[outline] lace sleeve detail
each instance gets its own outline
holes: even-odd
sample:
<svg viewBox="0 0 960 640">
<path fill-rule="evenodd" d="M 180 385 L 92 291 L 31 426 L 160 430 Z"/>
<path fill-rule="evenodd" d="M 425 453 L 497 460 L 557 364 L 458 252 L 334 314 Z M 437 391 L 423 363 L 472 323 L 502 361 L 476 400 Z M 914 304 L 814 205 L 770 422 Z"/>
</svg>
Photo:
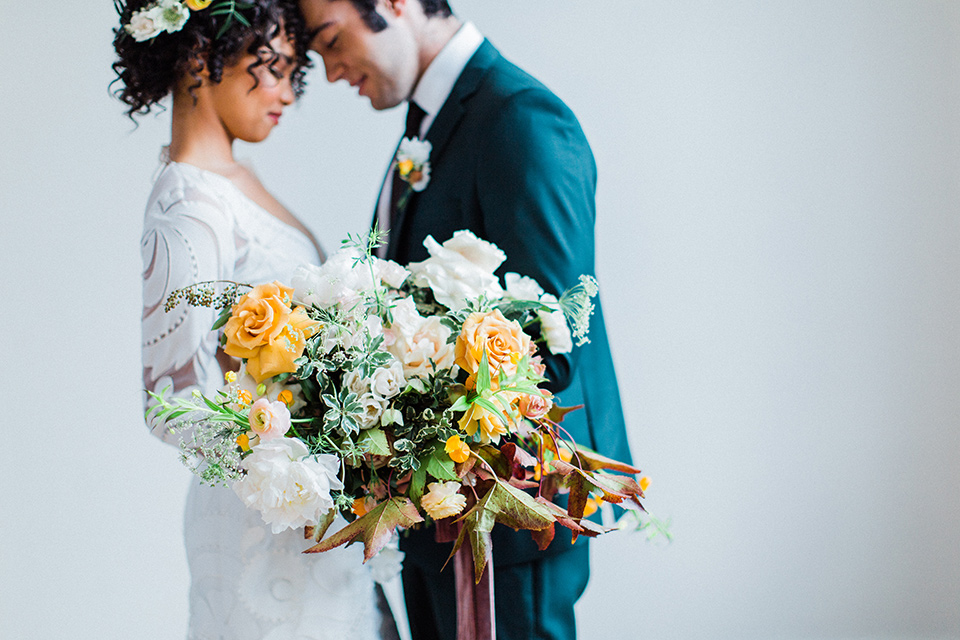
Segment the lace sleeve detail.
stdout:
<svg viewBox="0 0 960 640">
<path fill-rule="evenodd" d="M 158 393 L 169 386 L 168 396 L 187 397 L 195 390 L 210 394 L 222 383 L 222 373 L 217 358 L 217 335 L 210 330 L 216 313 L 213 309 L 192 307 L 182 303 L 169 312 L 164 311 L 165 299 L 176 289 L 202 281 L 232 279 L 237 252 L 233 221 L 220 200 L 200 190 L 177 187 L 151 201 L 146 214 L 141 247 L 143 266 L 142 357 L 144 388 Z M 163 421 L 152 418 L 147 421 L 153 434 L 172 444 L 177 444 L 183 436 L 172 431 Z M 156 404 L 145 394 L 145 409 Z"/>
</svg>

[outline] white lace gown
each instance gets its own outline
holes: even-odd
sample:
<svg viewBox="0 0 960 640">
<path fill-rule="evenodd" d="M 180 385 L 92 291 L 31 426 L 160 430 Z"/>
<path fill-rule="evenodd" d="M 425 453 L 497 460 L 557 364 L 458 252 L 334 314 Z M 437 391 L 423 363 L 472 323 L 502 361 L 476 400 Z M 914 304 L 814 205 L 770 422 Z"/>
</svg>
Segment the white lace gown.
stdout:
<svg viewBox="0 0 960 640">
<path fill-rule="evenodd" d="M 211 395 L 223 384 L 223 373 L 216 358 L 217 338 L 210 330 L 215 311 L 181 305 L 166 314 L 164 302 L 171 291 L 203 280 L 228 280 L 253 284 L 278 280 L 288 282 L 297 264 L 321 261 L 316 248 L 304 234 L 263 210 L 224 177 L 184 163 L 166 163 L 157 179 L 146 209 L 142 246 L 143 266 L 143 372 L 146 389 L 158 391 L 170 385 L 176 396 L 186 396 L 196 389 Z M 255 510 L 246 508 L 230 488 L 202 486 L 195 476 L 188 495 L 184 520 L 185 542 L 191 577 L 189 640 L 373 640 L 379 638 L 380 615 L 376 607 L 372 577 L 362 562 L 362 545 L 307 556 L 300 553 L 306 546 L 301 529 L 273 535 Z M 154 434 L 175 445 L 179 438 L 157 420 L 149 425 Z"/>
</svg>

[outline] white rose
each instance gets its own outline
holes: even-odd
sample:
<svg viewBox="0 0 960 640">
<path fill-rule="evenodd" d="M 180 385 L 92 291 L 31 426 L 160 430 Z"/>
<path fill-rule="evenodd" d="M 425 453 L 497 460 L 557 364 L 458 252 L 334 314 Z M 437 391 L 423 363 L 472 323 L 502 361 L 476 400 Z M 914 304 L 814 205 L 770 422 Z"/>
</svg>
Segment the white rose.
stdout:
<svg viewBox="0 0 960 640">
<path fill-rule="evenodd" d="M 447 342 L 451 332 L 450 328 L 444 325 L 439 317 L 431 317 L 422 320 L 419 327 L 410 335 L 397 340 L 388 350 L 402 363 L 404 374 L 407 378 L 425 377 L 437 370 L 449 369 L 454 366 L 455 356 L 455 345 Z"/>
<path fill-rule="evenodd" d="M 334 507 L 330 491 L 344 488 L 338 477 L 340 462 L 335 455 L 308 456 L 309 452 L 304 443 L 297 439 L 282 437 L 257 445 L 241 464 L 246 473 L 243 479 L 233 484 L 233 489 L 245 505 L 260 511 L 263 521 L 271 526 L 273 533 L 279 533 L 289 528 L 295 528 L 318 522 L 322 515 Z"/>
<path fill-rule="evenodd" d="M 369 380 L 363 377 L 356 371 L 351 371 L 344 374 L 343 381 L 343 386 L 356 395 L 361 396 L 369 392 Z"/>
<path fill-rule="evenodd" d="M 377 259 L 375 269 L 381 281 L 393 288 L 399 288 L 410 274 L 406 268 L 393 261 Z"/>
<path fill-rule="evenodd" d="M 467 300 L 476 298 L 483 294 L 495 299 L 502 297 L 503 291 L 494 272 L 505 259 L 505 254 L 493 244 L 479 239 L 468 231 L 457 231 L 452 238 L 441 245 L 428 235 L 423 244 L 430 254 L 430 258 L 418 263 L 412 263 L 409 268 L 418 286 L 427 286 L 432 289 L 438 302 L 455 311 L 465 308 Z"/>
<path fill-rule="evenodd" d="M 555 310 L 548 312 L 538 311 L 538 317 L 541 323 L 542 334 L 546 340 L 548 348 L 552 354 L 568 353 L 572 351 L 573 344 L 570 330 L 565 317 L 559 306 L 557 298 L 550 294 L 544 294 L 539 301 Z"/>
<path fill-rule="evenodd" d="M 381 367 L 374 371 L 370 381 L 371 392 L 378 400 L 387 400 L 399 394 L 405 385 L 404 369 L 402 364 L 395 359 L 388 367 Z"/>
<path fill-rule="evenodd" d="M 511 272 L 504 275 L 504 279 L 507 295 L 512 298 L 518 300 L 524 300 L 537 301 L 544 292 L 541 286 L 532 278 Z"/>
<path fill-rule="evenodd" d="M 361 426 L 365 429 L 378 425 L 386 405 L 386 401 L 381 399 L 370 393 L 364 393 L 358 400 L 362 407 L 361 422 Z"/>
<path fill-rule="evenodd" d="M 454 233 L 452 238 L 443 243 L 443 248 L 457 253 L 483 270 L 493 273 L 502 263 L 506 259 L 506 255 L 495 244 L 481 239 L 468 230 L 461 230 Z"/>
<path fill-rule="evenodd" d="M 163 15 L 163 9 L 158 6 L 152 6 L 151 8 L 138 11 L 133 14 L 129 23 L 124 26 L 124 30 L 138 42 L 142 42 L 151 39 L 155 37 L 164 30 Z"/>
</svg>

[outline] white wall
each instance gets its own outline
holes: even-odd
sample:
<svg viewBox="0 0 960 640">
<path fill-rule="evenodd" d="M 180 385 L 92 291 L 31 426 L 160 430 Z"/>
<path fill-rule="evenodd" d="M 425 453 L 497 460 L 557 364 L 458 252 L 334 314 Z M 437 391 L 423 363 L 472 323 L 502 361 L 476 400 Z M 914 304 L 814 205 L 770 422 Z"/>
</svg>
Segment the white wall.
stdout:
<svg viewBox="0 0 960 640">
<path fill-rule="evenodd" d="M 581 638 L 960 638 L 960 157 L 960 4 L 954 1 L 803 1 L 459 0 L 453 7 L 476 23 L 507 55 L 549 84 L 579 115 L 599 161 L 599 268 L 636 459 L 654 479 L 647 505 L 672 520 L 676 540 L 671 546 L 645 545 L 642 536 L 614 536 L 594 544 L 593 580 L 579 607 Z M 169 119 L 148 117 L 135 132 L 109 94 L 113 9 L 109 2 L 1 3 L 5 66 L 0 76 L 0 268 L 3 338 L 0 390 L 5 454 L 0 465 L 0 638 L 182 638 L 186 616 L 186 570 L 179 523 L 188 477 L 172 449 L 150 439 L 139 418 L 139 238 L 142 208 Z M 318 71 L 307 96 L 265 145 L 245 148 L 269 186 L 329 244 L 367 224 L 381 175 L 401 128 L 402 112 L 375 114 L 346 87 L 326 85 Z"/>
</svg>

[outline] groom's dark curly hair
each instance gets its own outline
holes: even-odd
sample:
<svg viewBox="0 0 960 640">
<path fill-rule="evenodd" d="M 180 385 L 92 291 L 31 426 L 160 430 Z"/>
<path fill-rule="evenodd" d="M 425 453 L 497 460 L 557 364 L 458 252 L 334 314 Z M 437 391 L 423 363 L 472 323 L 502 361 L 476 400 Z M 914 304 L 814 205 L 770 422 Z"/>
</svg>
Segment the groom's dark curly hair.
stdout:
<svg viewBox="0 0 960 640">
<path fill-rule="evenodd" d="M 296 0 L 247 0 L 240 14 L 249 22 L 249 26 L 234 18 L 227 25 L 228 16 L 207 10 L 192 11 L 182 29 L 172 33 L 163 32 L 149 40 L 138 42 L 123 29 L 134 13 L 152 4 L 155 0 L 114 0 L 120 16 L 120 26 L 114 30 L 114 43 L 117 59 L 112 66 L 117 76 L 113 82 L 122 84 L 114 93 L 127 107 L 126 113 L 131 118 L 149 113 L 153 107 L 173 91 L 182 77 L 189 76 L 193 79 L 190 92 L 201 86 L 201 71 L 206 70 L 211 81 L 219 82 L 225 69 L 249 52 L 258 58 L 248 69 L 255 81 L 254 68 L 272 62 L 257 53 L 283 30 L 295 45 L 296 58 L 291 80 L 295 95 L 299 97 L 305 88 L 304 74 L 311 65 L 307 53 L 305 25 Z"/>
<path fill-rule="evenodd" d="M 367 26 L 374 32 L 379 32 L 386 28 L 387 24 L 383 17 L 375 11 L 379 0 L 349 0 L 356 8 Z M 446 17 L 452 15 L 452 10 L 446 0 L 417 0 L 422 6 L 426 16 L 436 16 Z"/>
</svg>

